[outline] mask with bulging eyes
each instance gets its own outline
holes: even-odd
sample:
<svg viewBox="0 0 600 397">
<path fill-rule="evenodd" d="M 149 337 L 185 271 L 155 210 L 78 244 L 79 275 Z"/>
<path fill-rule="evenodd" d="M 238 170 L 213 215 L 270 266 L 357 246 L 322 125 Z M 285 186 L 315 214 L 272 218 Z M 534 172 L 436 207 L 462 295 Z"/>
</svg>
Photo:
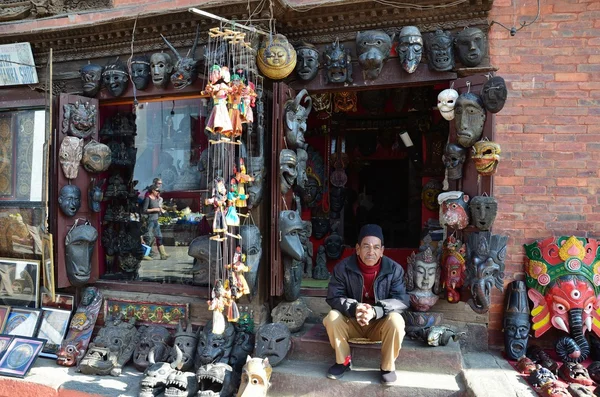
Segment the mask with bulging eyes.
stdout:
<svg viewBox="0 0 600 397">
<path fill-rule="evenodd" d="M 62 141 L 59 151 L 59 161 L 66 179 L 73 179 L 77 178 L 78 172 L 78 167 L 83 155 L 83 140 L 75 137 L 67 136 Z"/>
<path fill-rule="evenodd" d="M 356 42 L 358 57 L 358 61 L 362 68 L 365 80 L 373 80 L 377 78 L 381 72 L 385 61 L 389 56 L 392 44 L 390 36 L 383 31 L 371 30 L 357 33 Z"/>
<path fill-rule="evenodd" d="M 501 149 L 500 145 L 494 142 L 483 140 L 485 141 L 479 141 L 474 144 L 472 148 L 472 153 L 471 157 L 475 165 L 475 167 L 479 175 L 488 176 L 495 174 L 500 158 Z"/>
<path fill-rule="evenodd" d="M 76 214 L 80 207 L 81 203 L 81 191 L 77 186 L 73 185 L 65 185 L 60 190 L 58 199 L 59 207 L 64 214 L 68 217 L 72 217 Z"/>
<path fill-rule="evenodd" d="M 278 365 L 286 356 L 291 346 L 291 335 L 289 329 L 284 325 L 280 323 L 271 323 L 261 327 L 257 333 L 255 345 L 255 356 L 262 358 L 268 358 L 268 359 L 272 366 Z"/>
<path fill-rule="evenodd" d="M 82 162 L 84 167 L 88 172 L 95 173 L 106 171 L 109 167 L 111 163 L 111 156 L 112 154 L 110 148 L 106 145 L 93 140 L 91 140 L 83 149 L 83 153 Z"/>
<path fill-rule="evenodd" d="M 338 38 L 331 46 L 327 46 L 324 52 L 325 67 L 327 71 L 327 77 L 328 83 L 353 83 L 352 72 L 352 67 L 351 58 L 349 50 L 345 48 L 343 44 L 340 44 Z"/>
<path fill-rule="evenodd" d="M 449 121 L 454 119 L 455 117 L 454 109 L 456 104 L 456 100 L 458 99 L 459 95 L 457 91 L 453 89 L 444 89 L 438 96 L 438 102 L 437 106 L 443 118 Z"/>
<path fill-rule="evenodd" d="M 447 143 L 442 159 L 443 163 L 447 170 L 448 174 L 448 179 L 453 180 L 462 179 L 462 173 L 463 165 L 466 159 L 467 153 L 467 149 L 455 143 Z"/>
<path fill-rule="evenodd" d="M 451 34 L 449 31 L 436 30 L 435 33 L 428 33 L 426 42 L 427 54 L 430 69 L 436 71 L 448 71 L 453 69 L 455 65 L 453 47 L 453 42 Z"/>
</svg>

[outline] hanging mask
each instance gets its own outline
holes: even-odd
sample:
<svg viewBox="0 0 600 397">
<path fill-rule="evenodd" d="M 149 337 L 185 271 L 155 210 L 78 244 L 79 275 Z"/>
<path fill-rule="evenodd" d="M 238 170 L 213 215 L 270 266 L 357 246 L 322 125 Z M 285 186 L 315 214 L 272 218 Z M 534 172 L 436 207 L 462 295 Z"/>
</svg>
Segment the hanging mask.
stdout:
<svg viewBox="0 0 600 397">
<path fill-rule="evenodd" d="M 296 153 L 292 150 L 288 149 L 283 149 L 280 153 L 280 186 L 281 194 L 286 194 L 290 188 L 294 185 L 297 175 L 297 157 Z"/>
<path fill-rule="evenodd" d="M 173 71 L 173 63 L 171 58 L 169 54 L 160 52 L 162 53 L 153 53 L 150 58 L 150 65 L 152 81 L 155 87 L 164 88 L 167 86 L 171 75 Z"/>
<path fill-rule="evenodd" d="M 200 24 L 197 24 L 196 35 L 192 47 L 185 56 L 180 55 L 179 53 L 164 36 L 161 36 L 166 44 L 176 56 L 177 60 L 174 66 L 174 72 L 170 78 L 174 88 L 180 90 L 194 83 L 197 79 L 198 75 L 198 71 L 197 69 L 199 61 L 195 58 L 195 54 L 199 37 L 199 30 Z"/>
<path fill-rule="evenodd" d="M 66 179 L 73 179 L 77 178 L 78 172 L 78 167 L 83 155 L 83 140 L 75 137 L 67 136 L 62 141 L 59 151 L 59 161 Z"/>
<path fill-rule="evenodd" d="M 472 224 L 481 230 L 485 231 L 490 230 L 497 215 L 498 203 L 494 197 L 486 196 L 474 196 L 471 200 L 469 205 L 470 209 Z"/>
<path fill-rule="evenodd" d="M 317 115 L 317 118 L 322 120 L 327 119 L 331 116 L 332 108 L 332 93 L 323 93 L 321 94 L 315 94 L 311 95 L 313 102 L 313 109 Z"/>
<path fill-rule="evenodd" d="M 315 207 L 317 203 L 322 197 L 322 187 L 320 182 L 317 176 L 311 171 L 307 176 L 307 180 L 305 184 L 304 188 L 302 192 L 302 198 L 303 202 L 306 206 L 310 208 Z"/>
<path fill-rule="evenodd" d="M 59 192 L 58 200 L 59 206 L 65 216 L 69 217 L 73 217 L 77 213 L 80 208 L 81 204 L 81 191 L 77 186 L 73 185 L 64 185 Z"/>
<path fill-rule="evenodd" d="M 411 73 L 415 72 L 421 60 L 423 47 L 423 38 L 418 28 L 414 26 L 404 26 L 399 33 L 399 39 L 397 47 L 397 51 L 402 67 L 406 72 Z"/>
<path fill-rule="evenodd" d="M 62 132 L 75 137 L 85 139 L 92 135 L 95 131 L 97 111 L 96 110 L 96 106 L 87 102 L 81 102 L 77 101 L 72 105 L 71 103 L 63 105 L 63 111 Z"/>
<path fill-rule="evenodd" d="M 263 155 L 258 157 L 250 157 L 248 163 L 248 174 L 254 179 L 247 187 L 248 199 L 247 206 L 251 209 L 259 205 L 262 200 L 264 188 L 265 176 L 266 172 L 264 166 L 264 159 Z"/>
<path fill-rule="evenodd" d="M 330 46 L 326 47 L 324 54 L 325 67 L 327 71 L 327 79 L 328 83 L 353 83 L 352 72 L 352 64 L 349 50 L 343 47 L 345 46 L 339 43 L 339 39 L 338 39 Z"/>
<path fill-rule="evenodd" d="M 240 234 L 242 237 L 242 243 L 241 245 L 242 251 L 246 256 L 246 266 L 250 269 L 244 274 L 252 295 L 255 295 L 257 291 L 257 285 L 258 275 L 262 254 L 262 237 L 259 228 L 255 225 L 248 224 L 240 226 Z"/>
<path fill-rule="evenodd" d="M 346 198 L 346 188 L 340 187 L 332 186 L 330 190 L 330 208 L 332 212 L 337 213 L 341 212 L 345 204 Z"/>
<path fill-rule="evenodd" d="M 451 228 L 461 230 L 467 227 L 469 223 L 469 215 L 468 208 L 469 196 L 460 191 L 451 191 L 438 194 L 438 202 L 440 206 L 440 216 L 439 218 L 441 226 L 447 226 Z"/>
<path fill-rule="evenodd" d="M 487 81 L 484 85 L 481 92 L 481 96 L 485 107 L 488 112 L 492 113 L 497 113 L 504 107 L 507 96 L 507 89 L 505 81 L 502 77 L 498 76 L 494 76 Z"/>
<path fill-rule="evenodd" d="M 448 179 L 453 180 L 457 180 L 462 178 L 462 174 L 463 165 L 466 159 L 467 153 L 467 149 L 455 143 L 447 143 L 442 159 L 443 163 L 447 170 Z"/>
<path fill-rule="evenodd" d="M 96 213 L 100 212 L 101 208 L 100 204 L 103 198 L 103 194 L 102 187 L 106 180 L 104 179 L 101 180 L 96 184 L 95 178 L 91 178 L 91 180 L 88 189 L 88 204 L 91 211 Z"/>
<path fill-rule="evenodd" d="M 85 285 L 89 280 L 91 273 L 91 259 L 95 243 L 98 237 L 97 230 L 87 222 L 82 225 L 78 225 L 76 221 L 74 226 L 70 229 L 65 238 L 65 257 L 67 274 L 69 281 L 73 286 L 78 287 Z"/>
<path fill-rule="evenodd" d="M 255 348 L 255 356 L 262 358 L 268 358 L 269 362 L 273 367 L 279 364 L 286 356 L 291 346 L 291 335 L 289 330 L 285 325 L 278 323 L 270 323 L 262 326 L 257 332 Z"/>
<path fill-rule="evenodd" d="M 358 100 L 356 92 L 336 92 L 334 95 L 334 110 L 337 114 L 337 112 L 357 112 L 357 104 Z"/>
<path fill-rule="evenodd" d="M 323 238 L 329 231 L 330 226 L 330 222 L 328 218 L 323 216 L 314 216 L 311 218 L 313 233 L 314 237 L 319 240 Z"/>
<path fill-rule="evenodd" d="M 327 258 L 332 259 L 338 259 L 341 257 L 344 248 L 343 243 L 343 238 L 336 232 L 331 233 L 324 241 L 325 251 Z"/>
<path fill-rule="evenodd" d="M 82 162 L 84 167 L 88 172 L 95 173 L 106 171 L 109 167 L 111 163 L 111 149 L 106 145 L 93 140 L 89 141 L 83 149 L 83 155 Z"/>
<path fill-rule="evenodd" d="M 302 43 L 296 47 L 297 56 L 296 73 L 301 80 L 310 81 L 316 77 L 319 69 L 319 51 L 315 46 L 309 43 Z"/>
<path fill-rule="evenodd" d="M 294 259 L 300 261 L 304 256 L 304 249 L 300 240 L 300 235 L 303 231 L 303 224 L 299 213 L 291 210 L 280 211 L 278 228 L 280 232 L 280 247 L 282 254 L 289 256 Z"/>
<path fill-rule="evenodd" d="M 277 33 L 275 36 L 270 36 L 265 38 L 258 50 L 257 57 L 257 64 L 261 72 L 267 77 L 274 80 L 282 79 L 290 75 L 296 66 L 297 58 L 296 52 L 285 36 Z"/>
<path fill-rule="evenodd" d="M 149 56 L 144 54 L 132 58 L 131 64 L 132 80 L 137 90 L 145 90 L 150 82 L 150 60 Z"/>
<path fill-rule="evenodd" d="M 94 64 L 90 64 L 83 66 L 80 70 L 81 79 L 83 87 L 83 96 L 92 98 L 96 96 L 100 89 L 102 84 L 102 66 Z"/>
<path fill-rule="evenodd" d="M 358 32 L 356 39 L 356 47 L 358 55 L 358 61 L 362 69 L 365 80 L 373 80 L 377 78 L 381 72 L 385 61 L 389 56 L 392 44 L 390 36 L 383 31 L 375 30 Z"/>
<path fill-rule="evenodd" d="M 475 165 L 475 167 L 479 175 L 488 176 L 495 174 L 500 158 L 501 148 L 499 144 L 489 141 L 478 141 L 473 145 L 471 157 Z"/>
<path fill-rule="evenodd" d="M 422 203 L 428 210 L 433 211 L 438 211 L 439 207 L 438 200 L 438 195 L 442 192 L 443 188 L 442 182 L 434 179 L 431 179 L 423 186 L 421 195 Z"/>
<path fill-rule="evenodd" d="M 298 187 L 304 189 L 308 180 L 307 172 L 307 168 L 308 154 L 304 149 L 299 148 L 296 149 L 297 155 L 297 176 L 296 183 Z"/>
<path fill-rule="evenodd" d="M 481 138 L 486 118 L 486 113 L 480 96 L 472 93 L 463 93 L 457 99 L 454 111 L 455 115 L 454 119 L 456 130 L 458 143 L 464 147 L 470 147 Z"/>
<path fill-rule="evenodd" d="M 114 97 L 118 97 L 124 94 L 128 87 L 129 77 L 126 65 L 122 62 L 117 59 L 114 63 L 108 63 L 105 67 L 102 75 L 103 79 L 103 84 L 108 90 L 110 94 Z"/>
<path fill-rule="evenodd" d="M 301 299 L 291 302 L 282 301 L 273 309 L 271 313 L 274 323 L 280 323 L 285 325 L 291 333 L 299 331 L 304 324 L 310 313 L 309 309 L 305 302 Z"/>
<path fill-rule="evenodd" d="M 451 34 L 449 31 L 436 30 L 435 33 L 429 33 L 426 38 L 426 45 L 429 69 L 435 71 L 449 71 L 453 69 L 455 65 L 453 47 L 453 42 Z"/>
<path fill-rule="evenodd" d="M 478 66 L 485 55 L 487 44 L 486 38 L 483 32 L 477 28 L 467 28 L 457 33 L 454 43 L 459 61 L 465 66 L 470 67 Z"/>
<path fill-rule="evenodd" d="M 304 134 L 307 128 L 307 120 L 312 108 L 312 98 L 309 96 L 307 91 L 303 88 L 296 96 L 294 100 L 287 100 L 284 106 L 285 118 L 284 130 L 287 148 L 294 150 L 298 148 L 306 149 L 307 145 L 305 142 Z"/>
<path fill-rule="evenodd" d="M 457 91 L 453 89 L 444 89 L 438 96 L 438 108 L 443 118 L 449 121 L 454 119 L 455 115 L 454 111 L 457 99 L 458 99 L 459 95 Z"/>
</svg>

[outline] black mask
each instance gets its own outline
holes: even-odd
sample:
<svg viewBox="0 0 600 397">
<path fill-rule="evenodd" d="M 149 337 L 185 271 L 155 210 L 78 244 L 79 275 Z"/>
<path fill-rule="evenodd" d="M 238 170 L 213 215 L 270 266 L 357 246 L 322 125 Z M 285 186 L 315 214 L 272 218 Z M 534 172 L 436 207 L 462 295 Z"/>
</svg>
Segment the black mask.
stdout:
<svg viewBox="0 0 600 397">
<path fill-rule="evenodd" d="M 235 332 L 234 326 L 229 322 L 226 321 L 225 331 L 221 334 L 215 334 L 211 331 L 213 330 L 212 321 L 211 319 L 198 334 L 198 343 L 196 351 L 196 356 L 195 360 L 197 368 L 206 364 L 213 363 L 228 363 L 234 340 Z"/>
<path fill-rule="evenodd" d="M 411 73 L 415 72 L 419 65 L 422 56 L 423 38 L 418 28 L 414 26 L 404 26 L 399 33 L 399 39 L 397 47 L 397 51 L 402 67 L 406 72 Z"/>
<path fill-rule="evenodd" d="M 169 332 L 165 327 L 157 325 L 151 325 L 149 326 L 140 326 L 139 330 L 141 335 L 140 340 L 133 352 L 133 363 L 137 370 L 143 372 L 149 365 L 148 356 L 150 351 L 154 349 L 154 357 L 157 362 L 166 362 L 169 352 L 168 346 L 171 340 L 171 336 Z"/>
<path fill-rule="evenodd" d="M 341 257 L 343 250 L 343 239 L 338 233 L 334 232 L 325 239 L 324 243 L 327 257 L 330 259 L 338 259 Z"/>
<path fill-rule="evenodd" d="M 319 69 L 319 53 L 317 48 L 313 45 L 309 43 L 303 43 L 297 47 L 296 46 L 297 55 L 296 72 L 300 79 L 305 81 L 309 81 L 315 78 Z"/>
<path fill-rule="evenodd" d="M 246 256 L 246 265 L 249 269 L 247 273 L 245 273 L 245 277 L 251 292 L 251 295 L 255 295 L 257 291 L 258 272 L 262 255 L 262 237 L 259 228 L 255 225 L 248 224 L 240 226 L 240 234 L 242 237 L 242 251 Z"/>
<path fill-rule="evenodd" d="M 457 53 L 457 57 L 464 66 L 471 67 L 478 66 L 481 62 L 485 54 L 487 43 L 484 33 L 479 28 L 467 28 L 457 33 L 454 43 Z"/>
<path fill-rule="evenodd" d="M 357 32 L 356 45 L 358 56 L 358 61 L 361 66 L 365 80 L 373 80 L 377 78 L 381 72 L 385 61 L 389 56 L 391 48 L 391 39 L 389 35 L 382 31 L 375 30 L 371 31 Z"/>
<path fill-rule="evenodd" d="M 90 64 L 83 66 L 80 70 L 81 79 L 83 86 L 83 95 L 87 97 L 93 98 L 99 91 L 101 87 L 102 83 L 102 66 L 94 64 Z"/>
<path fill-rule="evenodd" d="M 452 44 L 453 44 L 451 33 L 447 31 L 438 30 L 433 33 L 429 33 L 426 38 L 426 45 L 429 69 L 436 71 L 448 71 L 453 69 L 455 64 L 453 48 Z"/>
<path fill-rule="evenodd" d="M 250 176 L 254 178 L 254 181 L 249 184 L 246 189 L 248 196 L 248 208 L 254 208 L 261 203 L 263 196 L 265 177 L 266 172 L 264 166 L 264 156 L 258 157 L 250 157 L 247 171 Z"/>
<path fill-rule="evenodd" d="M 289 330 L 285 325 L 278 323 L 271 323 L 261 327 L 257 333 L 255 345 L 255 357 L 268 358 L 270 363 L 273 367 L 277 365 L 286 357 L 291 345 L 291 335 Z"/>
<path fill-rule="evenodd" d="M 81 204 L 81 191 L 77 186 L 73 185 L 66 185 L 60 190 L 58 200 L 59 206 L 64 215 L 68 217 L 73 217 L 77 213 L 80 208 Z"/>
<path fill-rule="evenodd" d="M 95 178 L 92 178 L 89 185 L 88 190 L 88 204 L 92 212 L 100 212 L 100 204 L 103 198 L 102 187 L 106 179 L 103 179 L 95 183 Z"/>
<path fill-rule="evenodd" d="M 312 224 L 313 236 L 317 239 L 322 239 L 329 231 L 330 223 L 328 218 L 324 217 L 315 217 L 317 216 L 311 218 Z"/>
<path fill-rule="evenodd" d="M 331 211 L 337 213 L 341 212 L 344 206 L 346 197 L 346 192 L 345 188 L 338 187 L 332 186 L 330 190 L 330 206 Z"/>
<path fill-rule="evenodd" d="M 471 214 L 471 220 L 474 226 L 481 230 L 489 230 L 492 226 L 497 214 L 498 202 L 494 197 L 486 196 L 474 196 L 469 203 L 469 207 Z"/>
<path fill-rule="evenodd" d="M 183 354 L 183 356 L 178 369 L 182 371 L 189 371 L 195 366 L 194 357 L 195 357 L 198 340 L 198 336 L 193 331 L 191 323 L 187 326 L 186 330 L 179 322 L 175 335 L 174 346 L 167 361 L 172 363 L 176 361 L 177 355 L 177 349 L 174 348 L 176 345 Z"/>
<path fill-rule="evenodd" d="M 506 298 L 506 303 L 504 317 L 504 330 L 505 350 L 509 359 L 517 360 L 526 353 L 530 327 L 529 309 L 525 282 L 516 280 L 510 283 L 505 294 Z"/>
<path fill-rule="evenodd" d="M 481 96 L 485 107 L 488 112 L 492 113 L 497 113 L 504 107 L 507 96 L 507 89 L 505 81 L 502 77 L 496 76 L 488 80 L 484 85 L 481 92 Z"/>
<path fill-rule="evenodd" d="M 453 180 L 462 179 L 462 173 L 463 165 L 466 159 L 467 153 L 467 149 L 457 144 L 453 143 L 447 143 L 444 153 L 442 157 L 442 160 L 448 172 L 448 179 Z"/>
<path fill-rule="evenodd" d="M 146 55 L 139 56 L 133 57 L 131 64 L 132 79 L 136 89 L 141 90 L 145 90 L 150 82 L 150 58 Z"/>
<path fill-rule="evenodd" d="M 458 143 L 464 147 L 470 147 L 481 138 L 486 118 L 486 114 L 481 97 L 473 93 L 463 93 L 457 99 L 454 111 L 455 115 L 454 119 L 456 130 Z"/>
<path fill-rule="evenodd" d="M 150 62 L 152 81 L 155 87 L 165 88 L 173 71 L 173 63 L 171 58 L 169 54 L 165 53 L 155 53 L 150 57 Z"/>
<path fill-rule="evenodd" d="M 128 85 L 129 79 L 127 68 L 123 62 L 118 60 L 114 62 L 107 64 L 104 69 L 102 76 L 103 78 L 103 84 L 108 90 L 111 95 L 115 97 L 118 97 L 124 94 L 127 89 Z"/>
<path fill-rule="evenodd" d="M 84 285 L 88 282 L 91 274 L 91 259 L 95 243 L 98 237 L 97 230 L 87 222 L 85 224 L 77 226 L 77 224 L 68 232 L 65 241 L 65 256 L 67 275 L 71 284 L 76 287 Z"/>
<path fill-rule="evenodd" d="M 327 71 L 327 79 L 328 83 L 353 83 L 352 72 L 352 64 L 349 50 L 345 48 L 342 43 L 341 45 L 337 39 L 331 46 L 327 46 L 324 53 L 325 67 Z"/>
</svg>

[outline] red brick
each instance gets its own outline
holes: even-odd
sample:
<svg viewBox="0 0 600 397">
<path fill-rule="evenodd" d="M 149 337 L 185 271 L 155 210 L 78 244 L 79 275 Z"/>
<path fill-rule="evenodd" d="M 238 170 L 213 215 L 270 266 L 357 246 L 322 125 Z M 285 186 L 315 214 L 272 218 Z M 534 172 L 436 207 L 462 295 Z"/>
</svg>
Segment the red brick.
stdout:
<svg viewBox="0 0 600 397">
<path fill-rule="evenodd" d="M 555 77 L 556 81 L 588 81 L 589 79 L 589 74 L 585 73 L 556 73 Z"/>
</svg>

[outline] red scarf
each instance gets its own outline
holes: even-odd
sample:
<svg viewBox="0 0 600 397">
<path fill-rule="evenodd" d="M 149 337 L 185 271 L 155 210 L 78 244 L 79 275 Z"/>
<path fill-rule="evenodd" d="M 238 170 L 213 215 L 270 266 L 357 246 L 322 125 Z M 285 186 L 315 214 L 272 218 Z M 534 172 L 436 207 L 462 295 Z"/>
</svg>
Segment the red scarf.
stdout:
<svg viewBox="0 0 600 397">
<path fill-rule="evenodd" d="M 364 303 L 375 304 L 374 283 L 375 279 L 380 269 L 381 265 L 381 257 L 379 260 L 374 266 L 368 266 L 362 261 L 357 254 L 357 260 L 359 269 L 363 275 L 364 281 L 363 289 L 362 294 L 362 302 Z"/>
</svg>

